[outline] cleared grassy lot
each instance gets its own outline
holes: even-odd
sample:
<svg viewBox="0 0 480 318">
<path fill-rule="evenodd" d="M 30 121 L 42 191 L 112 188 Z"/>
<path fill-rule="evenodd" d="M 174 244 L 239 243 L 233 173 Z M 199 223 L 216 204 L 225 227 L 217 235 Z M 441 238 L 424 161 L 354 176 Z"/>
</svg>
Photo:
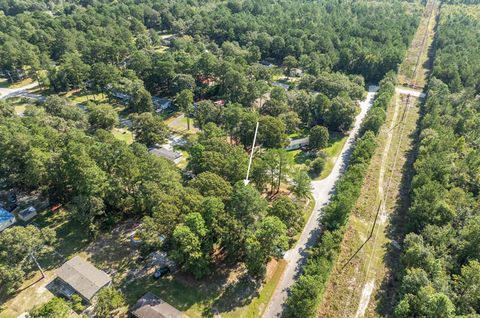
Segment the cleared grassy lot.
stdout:
<svg viewBox="0 0 480 318">
<path fill-rule="evenodd" d="M 132 144 L 134 140 L 133 133 L 127 129 L 123 128 L 114 128 L 113 130 L 112 128 L 112 133 L 114 136 L 114 137 L 127 143 L 128 144 Z"/>
</svg>

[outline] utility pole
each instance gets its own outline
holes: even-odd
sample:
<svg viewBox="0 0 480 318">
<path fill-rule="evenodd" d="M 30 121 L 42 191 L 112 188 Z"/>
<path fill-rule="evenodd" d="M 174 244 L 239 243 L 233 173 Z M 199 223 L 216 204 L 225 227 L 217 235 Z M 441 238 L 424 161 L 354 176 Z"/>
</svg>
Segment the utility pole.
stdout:
<svg viewBox="0 0 480 318">
<path fill-rule="evenodd" d="M 36 265 L 39 269 L 42 275 L 42 278 L 45 278 L 46 277 L 44 272 L 42 268 L 38 262 L 36 258 L 33 253 L 34 252 L 30 252 L 30 255 L 31 257 L 34 261 Z"/>
<path fill-rule="evenodd" d="M 257 122 L 256 125 L 252 147 L 247 170 L 247 174 L 245 179 L 244 182 L 245 186 L 249 184 L 249 175 L 252 162 L 254 150 L 256 142 L 257 133 L 258 133 L 259 122 Z"/>
</svg>

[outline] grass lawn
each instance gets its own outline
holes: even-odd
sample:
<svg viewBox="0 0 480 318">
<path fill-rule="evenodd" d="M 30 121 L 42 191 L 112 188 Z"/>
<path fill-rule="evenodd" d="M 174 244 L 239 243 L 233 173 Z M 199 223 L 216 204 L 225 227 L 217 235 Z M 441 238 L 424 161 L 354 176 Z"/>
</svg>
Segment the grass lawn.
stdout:
<svg viewBox="0 0 480 318">
<path fill-rule="evenodd" d="M 400 252 L 395 250 L 389 251 L 391 241 L 404 223 L 402 217 L 408 204 L 408 189 L 401 189 L 403 178 L 411 172 L 413 162 L 407 162 L 408 155 L 414 145 L 415 131 L 419 113 L 419 107 L 413 107 L 406 117 L 406 125 L 404 135 L 400 140 L 400 125 L 395 125 L 388 154 L 385 154 L 389 129 L 391 129 L 394 105 L 390 105 L 387 115 L 387 119 L 378 137 L 378 146 L 368 168 L 357 203 L 349 220 L 339 256 L 330 276 L 318 316 L 327 317 L 353 317 L 358 308 L 359 303 L 364 291 L 365 283 L 373 279 L 375 283 L 364 317 L 388 316 L 393 306 L 391 302 L 399 287 L 397 282 L 388 280 L 399 264 L 390 269 L 388 265 L 391 260 L 399 260 L 398 255 L 394 256 L 387 253 Z M 386 205 L 385 214 L 380 216 L 375 228 L 372 238 L 352 260 L 347 267 L 342 268 L 348 260 L 366 240 L 371 231 L 380 202 L 379 187 L 380 179 L 385 190 L 389 183 L 389 190 L 383 198 Z M 404 105 L 402 102 L 398 111 L 397 124 L 399 124 Z M 382 164 L 384 164 L 385 174 L 381 180 L 380 175 Z M 397 164 L 393 167 L 394 160 L 396 153 L 399 148 Z"/>
<path fill-rule="evenodd" d="M 186 117 L 181 113 L 177 113 L 171 116 L 170 116 L 164 121 L 165 123 L 173 132 L 181 134 L 186 135 L 196 134 L 199 130 L 198 128 L 194 127 L 193 123 L 193 119 L 190 119 L 190 130 L 188 130 L 188 122 Z"/>
<path fill-rule="evenodd" d="M 315 180 L 320 180 L 326 178 L 330 173 L 333 168 L 336 161 L 348 137 L 342 133 L 334 132 L 330 132 L 329 145 L 322 151 L 326 154 L 326 159 L 325 166 L 321 174 Z M 287 159 L 290 166 L 294 168 L 307 168 L 305 164 L 306 160 L 310 159 L 313 160 L 307 153 L 299 149 L 297 150 L 292 150 L 287 152 Z M 293 137 L 298 138 L 306 135 L 301 133 Z"/>
<path fill-rule="evenodd" d="M 47 279 L 37 282 L 41 277 L 39 273 L 24 283 L 22 287 L 26 289 L 18 293 L 15 297 L 10 299 L 0 306 L 0 318 L 14 318 L 36 306 L 49 301 L 49 300 L 55 296 L 48 290 L 44 287 L 53 279 L 54 274 L 53 271 L 46 273 Z M 30 287 L 26 288 L 36 282 L 36 284 Z"/>
<path fill-rule="evenodd" d="M 75 222 L 70 220 L 67 213 L 69 213 L 63 209 L 53 214 L 49 209 L 40 212 L 38 217 L 34 219 L 34 224 L 41 228 L 50 228 L 56 231 L 57 240 L 54 246 L 55 251 L 67 258 L 83 250 L 89 244 L 89 238 L 85 230 Z M 63 259 L 57 254 L 49 253 L 49 254 L 40 258 L 40 264 L 48 269 L 54 268 L 63 264 Z"/>
<path fill-rule="evenodd" d="M 80 104 L 85 103 L 89 101 L 101 103 L 106 102 L 104 103 L 108 102 L 108 100 L 104 94 L 95 94 L 87 92 L 77 92 L 73 93 L 67 93 L 66 95 L 72 102 L 76 104 Z"/>
<path fill-rule="evenodd" d="M 20 81 L 13 83 L 9 83 L 7 79 L 3 78 L 1 78 L 0 81 L 0 88 L 6 88 L 13 89 L 17 88 L 33 83 L 33 79 L 29 78 L 26 78 Z"/>
<path fill-rule="evenodd" d="M 264 285 L 257 296 L 252 299 L 249 305 L 238 309 L 231 312 L 221 313 L 221 317 L 232 318 L 253 318 L 262 316 L 281 278 L 288 262 L 282 259 L 277 264 L 272 276 Z"/>
<path fill-rule="evenodd" d="M 155 47 L 154 46 L 153 51 L 158 53 L 162 53 L 166 52 L 169 48 L 168 46 L 159 45 L 161 46 Z"/>
<path fill-rule="evenodd" d="M 305 163 L 306 160 L 311 159 L 307 153 L 299 149 L 295 150 L 292 150 L 287 152 L 287 161 L 291 168 L 306 168 Z"/>
<path fill-rule="evenodd" d="M 113 128 L 112 131 L 111 131 L 115 138 L 124 141 L 128 144 L 132 144 L 134 140 L 133 133 L 127 129 L 123 128 Z"/>
<path fill-rule="evenodd" d="M 330 136 L 329 146 L 323 150 L 327 156 L 327 158 L 324 169 L 320 175 L 316 180 L 321 180 L 327 177 L 330 173 L 333 168 L 338 157 L 344 145 L 348 138 L 349 137 L 340 133 L 331 133 Z"/>
<path fill-rule="evenodd" d="M 35 102 L 30 99 L 22 97 L 15 97 L 9 99 L 9 103 L 14 106 L 15 113 L 18 115 L 24 113 L 26 109 L 27 106 L 30 106 L 35 104 Z"/>
<path fill-rule="evenodd" d="M 224 287 L 221 283 L 224 278 L 212 278 L 198 283 L 180 275 L 176 275 L 156 280 L 150 275 L 134 281 L 123 288 L 128 306 L 132 306 L 142 296 L 147 292 L 151 292 L 183 312 L 190 317 L 194 318 L 205 317 L 213 317 L 214 308 L 222 317 L 233 318 L 252 318 L 261 316 L 271 298 L 287 264 L 283 259 L 278 262 L 273 261 L 271 264 L 271 273 L 265 284 L 260 288 L 248 278 L 244 277 L 239 278 L 238 281 L 231 283 Z"/>
<path fill-rule="evenodd" d="M 24 105 L 16 105 L 15 108 L 15 113 L 18 115 L 24 113 L 27 105 L 23 104 Z"/>
<path fill-rule="evenodd" d="M 190 155 L 187 150 L 182 149 L 179 147 L 174 147 L 174 150 L 182 154 L 183 156 L 181 160 L 177 166 L 181 169 L 183 169 L 187 166 L 188 162 L 188 159 Z"/>
<path fill-rule="evenodd" d="M 211 302 L 214 295 L 211 290 L 201 290 L 195 287 L 189 286 L 178 280 L 172 277 L 167 277 L 156 280 L 151 275 L 138 279 L 137 279 L 122 290 L 126 297 L 127 306 L 133 306 L 141 296 L 142 297 L 146 292 L 151 292 L 162 299 L 169 303 L 189 316 L 193 318 L 198 317 L 204 317 L 203 312 L 205 309 L 205 302 Z"/>
</svg>

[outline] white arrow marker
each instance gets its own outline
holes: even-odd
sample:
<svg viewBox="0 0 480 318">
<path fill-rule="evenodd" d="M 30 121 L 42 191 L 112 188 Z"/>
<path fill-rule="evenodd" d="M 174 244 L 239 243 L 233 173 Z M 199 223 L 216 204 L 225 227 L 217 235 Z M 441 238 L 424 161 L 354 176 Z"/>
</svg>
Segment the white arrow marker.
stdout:
<svg viewBox="0 0 480 318">
<path fill-rule="evenodd" d="M 252 146 L 247 172 L 246 178 L 244 181 L 245 186 L 249 184 L 249 175 L 252 162 L 254 150 L 256 142 L 257 132 L 258 132 L 259 122 L 257 122 Z"/>
</svg>

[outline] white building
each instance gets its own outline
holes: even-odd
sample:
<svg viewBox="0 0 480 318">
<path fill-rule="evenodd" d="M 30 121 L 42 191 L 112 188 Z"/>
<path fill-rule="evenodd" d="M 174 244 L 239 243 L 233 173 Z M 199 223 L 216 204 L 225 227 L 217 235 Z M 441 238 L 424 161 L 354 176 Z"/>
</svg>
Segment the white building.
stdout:
<svg viewBox="0 0 480 318">
<path fill-rule="evenodd" d="M 284 148 L 289 151 L 292 150 L 300 149 L 301 148 L 309 145 L 309 137 L 305 137 L 305 138 L 294 139 L 290 139 L 290 141 L 289 145 L 288 145 Z"/>
</svg>

